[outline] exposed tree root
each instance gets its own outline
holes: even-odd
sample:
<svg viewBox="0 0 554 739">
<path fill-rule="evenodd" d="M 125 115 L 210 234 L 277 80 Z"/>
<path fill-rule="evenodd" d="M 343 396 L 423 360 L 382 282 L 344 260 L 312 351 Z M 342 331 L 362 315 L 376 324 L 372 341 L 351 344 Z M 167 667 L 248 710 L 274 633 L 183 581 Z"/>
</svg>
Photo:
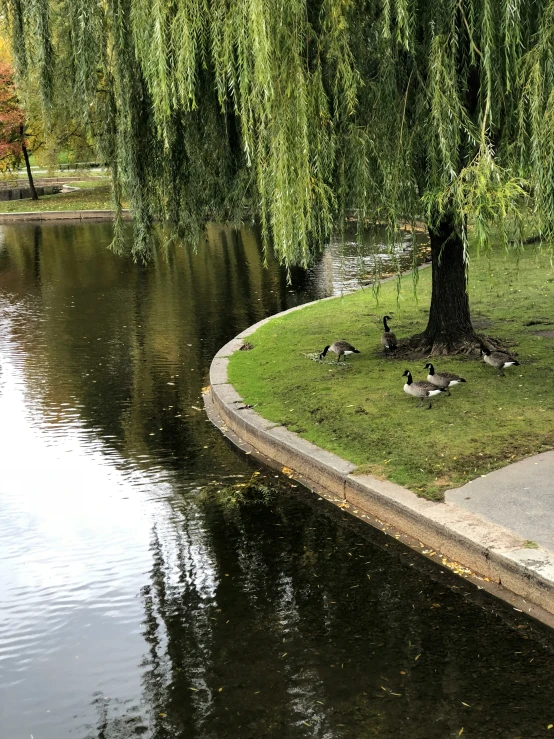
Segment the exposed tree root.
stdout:
<svg viewBox="0 0 554 739">
<path fill-rule="evenodd" d="M 466 356 L 478 356 L 482 345 L 492 350 L 506 350 L 505 344 L 494 337 L 476 334 L 465 335 L 458 337 L 438 337 L 430 338 L 424 333 L 412 336 L 408 339 L 401 341 L 394 355 L 397 358 L 415 359 L 419 357 L 427 357 L 461 355 Z"/>
</svg>

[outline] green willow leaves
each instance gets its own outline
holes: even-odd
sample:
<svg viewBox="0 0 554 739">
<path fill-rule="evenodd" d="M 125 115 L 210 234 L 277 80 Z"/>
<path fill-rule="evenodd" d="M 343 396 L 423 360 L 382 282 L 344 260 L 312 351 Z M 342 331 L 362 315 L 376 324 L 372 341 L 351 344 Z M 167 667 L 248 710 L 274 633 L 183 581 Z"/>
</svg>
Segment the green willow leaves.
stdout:
<svg viewBox="0 0 554 739">
<path fill-rule="evenodd" d="M 486 248 L 491 224 L 513 220 L 526 193 L 545 233 L 554 231 L 554 1 L 547 0 L 1 0 L 21 79 L 33 74 L 40 79 L 45 113 L 64 79 L 63 94 L 97 141 L 100 154 L 112 167 L 116 208 L 126 196 L 134 212 L 134 256 L 147 260 L 151 248 L 150 231 L 155 218 L 167 225 L 168 236 L 193 241 L 206 218 L 236 218 L 259 213 L 263 235 L 285 265 L 306 265 L 334 226 L 350 211 L 364 219 L 385 221 L 393 234 L 401 219 L 427 218 L 430 226 L 448 212 L 463 233 L 469 220 L 475 221 L 480 242 Z"/>
</svg>

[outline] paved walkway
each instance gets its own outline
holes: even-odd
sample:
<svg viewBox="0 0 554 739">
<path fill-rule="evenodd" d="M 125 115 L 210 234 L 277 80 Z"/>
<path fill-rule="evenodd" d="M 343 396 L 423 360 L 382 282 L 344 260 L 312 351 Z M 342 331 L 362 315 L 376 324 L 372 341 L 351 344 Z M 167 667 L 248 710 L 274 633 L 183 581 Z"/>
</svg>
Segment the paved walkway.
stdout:
<svg viewBox="0 0 554 739">
<path fill-rule="evenodd" d="M 479 515 L 493 523 L 503 526 L 527 540 L 554 552 L 554 451 L 550 451 L 529 458 L 488 474 L 446 494 L 446 500 Z"/>
</svg>

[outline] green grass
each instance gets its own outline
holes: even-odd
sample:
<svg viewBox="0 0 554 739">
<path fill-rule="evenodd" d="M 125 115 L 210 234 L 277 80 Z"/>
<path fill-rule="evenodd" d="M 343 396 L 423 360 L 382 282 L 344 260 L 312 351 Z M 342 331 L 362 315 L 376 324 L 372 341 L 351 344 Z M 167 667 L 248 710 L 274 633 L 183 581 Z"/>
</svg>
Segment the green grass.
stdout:
<svg viewBox="0 0 554 739">
<path fill-rule="evenodd" d="M 89 189 L 104 188 L 108 187 L 108 192 L 109 194 L 110 180 L 104 177 L 99 177 L 94 179 L 89 179 L 81 181 L 69 181 L 67 184 L 72 187 L 76 187 L 84 189 Z"/>
<path fill-rule="evenodd" d="M 9 201 L 0 201 L 0 213 L 47 211 L 90 210 L 100 209 L 105 210 L 112 210 L 110 185 L 104 181 L 95 182 L 67 183 L 72 186 L 77 186 L 83 188 L 75 191 L 40 197 L 37 202 L 30 199 Z"/>
<path fill-rule="evenodd" d="M 554 338 L 534 336 L 533 331 L 554 329 L 554 273 L 547 251 L 529 247 L 517 265 L 513 257 L 500 250 L 471 262 L 469 288 L 473 320 L 482 332 L 501 339 L 518 357 L 522 366 L 507 369 L 503 378 L 477 358 L 435 358 L 435 371 L 452 371 L 463 376 L 468 382 L 452 389 L 452 396 L 435 398 L 430 412 L 416 407 L 418 401 L 404 394 L 402 372 L 410 367 L 415 379 L 426 379 L 425 360 L 411 361 L 383 357 L 380 346 L 381 318 L 385 313 L 394 314 L 392 328 L 399 337 L 412 335 L 425 328 L 430 296 L 430 270 L 421 271 L 416 303 L 409 276 L 403 282 L 400 305 L 396 304 L 396 283 L 383 283 L 377 305 L 370 290 L 323 302 L 269 322 L 249 338 L 255 349 L 234 354 L 229 365 L 230 380 L 246 401 L 267 419 L 283 424 L 303 437 L 357 464 L 358 470 L 394 481 L 428 498 L 440 499 L 445 491 L 519 459 L 554 447 Z M 333 359 L 319 363 L 306 356 L 343 337 L 362 352 L 349 358 L 346 368 L 336 366 Z M 544 321 L 544 325 L 525 326 L 531 320 Z"/>
</svg>

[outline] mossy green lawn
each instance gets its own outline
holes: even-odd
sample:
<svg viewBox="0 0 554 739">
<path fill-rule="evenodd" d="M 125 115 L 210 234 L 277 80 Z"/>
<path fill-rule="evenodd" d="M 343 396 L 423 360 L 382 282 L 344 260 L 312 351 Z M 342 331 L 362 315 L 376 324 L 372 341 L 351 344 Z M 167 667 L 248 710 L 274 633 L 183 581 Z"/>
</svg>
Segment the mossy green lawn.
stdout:
<svg viewBox="0 0 554 739">
<path fill-rule="evenodd" d="M 528 247 L 517 263 L 514 256 L 498 248 L 491 256 L 471 260 L 469 286 L 473 321 L 480 332 L 499 338 L 516 354 L 522 366 L 507 368 L 503 378 L 477 358 L 434 358 L 436 371 L 456 372 L 468 381 L 453 388 L 451 397 L 437 396 L 430 411 L 416 408 L 418 401 L 403 392 L 403 370 L 410 368 L 415 380 L 426 379 L 425 359 L 412 360 L 384 357 L 380 348 L 381 316 L 387 313 L 394 316 L 391 327 L 399 337 L 409 336 L 425 328 L 430 298 L 430 269 L 421 270 L 415 301 L 410 277 L 403 278 L 400 302 L 397 306 L 396 281 L 382 284 L 377 305 L 371 290 L 361 290 L 351 295 L 321 302 L 267 323 L 249 338 L 254 350 L 235 353 L 229 362 L 229 379 L 245 400 L 266 418 L 279 423 L 359 466 L 359 470 L 395 481 L 426 497 L 440 499 L 445 491 L 529 455 L 554 447 L 554 274 L 548 249 Z M 348 358 L 346 368 L 335 365 L 336 355 L 328 355 L 322 363 L 307 356 L 338 339 L 350 341 L 361 353 Z"/>
</svg>

